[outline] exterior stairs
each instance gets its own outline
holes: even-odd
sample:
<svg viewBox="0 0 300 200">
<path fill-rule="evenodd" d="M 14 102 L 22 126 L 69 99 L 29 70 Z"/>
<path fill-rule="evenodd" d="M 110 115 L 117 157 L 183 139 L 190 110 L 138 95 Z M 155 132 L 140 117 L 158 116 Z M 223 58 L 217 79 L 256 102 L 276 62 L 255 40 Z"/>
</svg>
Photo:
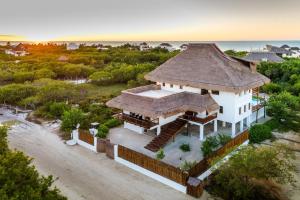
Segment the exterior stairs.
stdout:
<svg viewBox="0 0 300 200">
<path fill-rule="evenodd" d="M 151 151 L 156 152 L 161 148 L 165 146 L 170 140 L 172 138 L 176 136 L 176 135 L 183 127 L 187 122 L 184 120 L 180 119 L 176 119 L 176 120 L 165 125 L 161 127 L 161 131 L 160 135 L 156 136 L 153 140 L 144 147 L 145 148 Z"/>
</svg>

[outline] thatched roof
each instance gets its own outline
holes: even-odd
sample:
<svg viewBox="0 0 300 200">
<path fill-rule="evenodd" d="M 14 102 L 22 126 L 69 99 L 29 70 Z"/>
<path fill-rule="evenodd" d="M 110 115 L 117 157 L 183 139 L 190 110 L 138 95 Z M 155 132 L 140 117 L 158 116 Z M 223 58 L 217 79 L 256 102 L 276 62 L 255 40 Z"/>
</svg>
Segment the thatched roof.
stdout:
<svg viewBox="0 0 300 200">
<path fill-rule="evenodd" d="M 239 60 L 232 58 L 224 54 L 215 44 L 202 43 L 200 44 L 189 44 L 188 48 L 174 57 L 170 59 L 148 74 L 144 77 L 148 80 L 156 82 L 165 82 L 167 83 L 181 85 L 207 89 L 237 92 L 260 86 L 270 81 L 268 78 L 250 69 L 253 63 Z"/>
<path fill-rule="evenodd" d="M 279 63 L 284 61 L 284 59 L 283 59 L 273 52 L 250 52 L 250 53 L 246 55 L 243 59 L 248 61 L 258 63 L 263 61 Z"/>
<path fill-rule="evenodd" d="M 209 94 L 203 95 L 198 94 L 194 93 L 184 92 L 176 93 L 160 98 L 154 98 L 143 96 L 137 94 L 145 90 L 145 86 L 144 88 L 136 88 L 132 90 L 123 91 L 121 95 L 107 102 L 107 106 L 125 110 L 136 113 L 153 118 L 157 118 L 161 116 L 166 117 L 179 113 L 188 111 L 201 112 L 207 111 L 210 112 L 217 110 L 219 107 Z M 158 89 L 156 85 L 150 89 L 155 89 L 155 87 Z"/>
</svg>

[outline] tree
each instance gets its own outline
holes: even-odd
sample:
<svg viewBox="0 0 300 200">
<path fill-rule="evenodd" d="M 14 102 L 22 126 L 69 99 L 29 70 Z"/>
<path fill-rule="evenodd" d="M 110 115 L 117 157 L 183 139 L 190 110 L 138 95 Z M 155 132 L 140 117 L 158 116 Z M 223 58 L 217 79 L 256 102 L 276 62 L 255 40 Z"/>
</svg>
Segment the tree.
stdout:
<svg viewBox="0 0 300 200">
<path fill-rule="evenodd" d="M 56 74 L 51 70 L 46 68 L 42 68 L 42 69 L 36 71 L 35 74 L 35 79 L 48 78 L 55 78 L 56 76 Z"/>
<path fill-rule="evenodd" d="M 32 160 L 26 156 L 21 152 L 17 151 L 11 151 L 7 146 L 7 129 L 4 127 L 0 127 L 0 188 L 0 200 L 16 200 L 20 199 L 45 200 L 66 200 L 67 198 L 61 195 L 60 192 L 57 188 L 52 186 L 54 181 L 52 176 L 45 177 L 40 175 L 32 164 Z"/>
<path fill-rule="evenodd" d="M 282 129 L 286 129 L 286 130 L 290 129 L 296 131 L 300 129 L 300 118 L 298 114 L 299 108 L 299 98 L 290 94 L 290 93 L 286 92 L 282 92 L 277 95 L 272 95 L 268 101 L 267 104 L 267 111 L 268 115 L 273 117 L 273 121 L 274 120 L 279 124 Z"/>
<path fill-rule="evenodd" d="M 72 109 L 64 112 L 62 119 L 61 129 L 64 131 L 71 131 L 76 128 L 77 124 L 81 124 L 82 120 L 83 120 L 84 116 L 83 112 L 79 109 L 74 109 L 74 108 Z"/>
<path fill-rule="evenodd" d="M 273 199 L 274 194 L 272 194 L 268 187 L 270 184 L 274 186 L 274 183 L 283 184 L 294 184 L 295 181 L 293 173 L 297 170 L 292 162 L 295 158 L 293 153 L 285 147 L 277 145 L 272 147 L 266 146 L 257 148 L 253 146 L 248 146 L 243 148 L 236 154 L 231 157 L 227 162 L 223 163 L 217 171 L 216 174 L 213 178 L 212 183 L 214 186 L 212 189 L 214 194 L 221 196 L 224 199 L 243 199 L 247 200 L 256 199 Z"/>
</svg>

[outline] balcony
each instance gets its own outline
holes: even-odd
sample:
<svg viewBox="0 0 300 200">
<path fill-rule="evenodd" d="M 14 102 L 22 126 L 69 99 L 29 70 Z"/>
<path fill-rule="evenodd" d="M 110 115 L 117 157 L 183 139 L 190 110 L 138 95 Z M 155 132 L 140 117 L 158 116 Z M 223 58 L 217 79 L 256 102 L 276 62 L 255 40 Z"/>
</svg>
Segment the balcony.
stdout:
<svg viewBox="0 0 300 200">
<path fill-rule="evenodd" d="M 191 121 L 198 123 L 205 124 L 217 118 L 217 113 L 211 115 L 204 117 L 206 118 L 199 118 L 199 117 L 188 114 L 185 114 L 181 117 L 186 120 Z"/>
<path fill-rule="evenodd" d="M 119 118 L 117 119 L 136 125 L 147 129 L 151 129 L 150 128 L 155 126 L 159 124 L 152 121 L 144 119 L 137 118 L 124 113 L 120 113 L 116 115 L 113 117 Z"/>
<path fill-rule="evenodd" d="M 264 106 L 263 103 L 258 103 L 260 104 L 254 105 L 252 107 L 252 112 L 255 112 L 262 108 Z"/>
</svg>

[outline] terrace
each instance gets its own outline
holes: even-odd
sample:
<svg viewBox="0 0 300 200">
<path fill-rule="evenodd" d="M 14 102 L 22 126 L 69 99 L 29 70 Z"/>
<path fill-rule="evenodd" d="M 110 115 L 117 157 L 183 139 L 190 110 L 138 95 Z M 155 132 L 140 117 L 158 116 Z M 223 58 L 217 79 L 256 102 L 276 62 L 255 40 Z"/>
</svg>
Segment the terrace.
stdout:
<svg viewBox="0 0 300 200">
<path fill-rule="evenodd" d="M 162 161 L 176 167 L 180 167 L 181 164 L 185 161 L 193 161 L 200 162 L 203 158 L 203 154 L 201 149 L 203 142 L 199 140 L 199 130 L 198 126 L 194 125 L 189 125 L 189 127 L 186 127 L 180 131 L 173 141 L 171 141 L 163 148 L 165 157 Z M 153 138 L 153 133 L 150 131 L 145 134 L 138 134 L 130 130 L 121 127 L 115 128 L 110 130 L 109 138 L 112 143 L 121 145 L 151 157 L 155 158 L 157 154 L 153 152 L 144 148 Z M 231 126 L 222 127 L 221 121 L 218 123 L 219 128 L 217 132 L 213 132 L 213 124 L 207 124 L 204 133 L 206 137 L 211 136 L 215 136 L 219 134 L 222 134 L 230 136 L 231 134 Z M 179 148 L 184 143 L 189 145 L 191 150 L 188 152 L 184 152 Z M 240 134 L 237 132 L 236 136 Z"/>
</svg>

